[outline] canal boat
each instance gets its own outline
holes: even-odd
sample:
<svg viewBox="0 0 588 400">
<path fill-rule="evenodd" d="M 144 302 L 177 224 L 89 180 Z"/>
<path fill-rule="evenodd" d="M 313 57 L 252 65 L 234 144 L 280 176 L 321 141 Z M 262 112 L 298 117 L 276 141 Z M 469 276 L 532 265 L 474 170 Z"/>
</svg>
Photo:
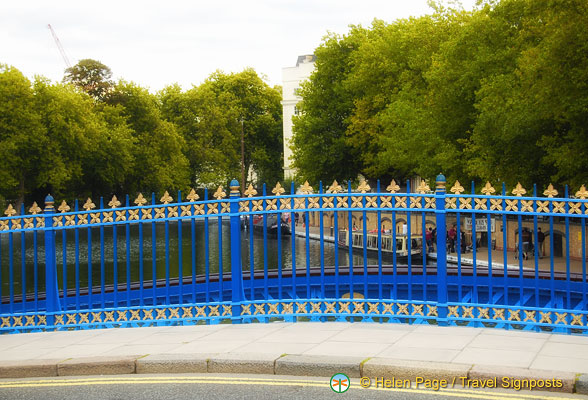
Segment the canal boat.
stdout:
<svg viewBox="0 0 588 400">
<path fill-rule="evenodd" d="M 393 260 L 396 254 L 396 264 L 408 264 L 409 254 L 409 236 L 405 234 L 396 234 L 395 239 L 397 243 L 393 247 L 393 235 L 388 231 L 381 234 L 382 243 L 381 248 L 382 257 L 388 260 Z M 423 265 L 423 261 L 428 259 L 423 247 L 423 237 L 413 235 L 410 239 L 410 259 L 412 265 Z M 371 256 L 377 257 L 379 252 L 378 245 L 378 232 L 367 232 L 366 245 L 367 254 Z M 364 244 L 364 233 L 361 231 L 352 231 L 352 248 L 353 252 L 363 256 Z M 339 248 L 349 248 L 349 230 L 340 230 L 338 240 Z"/>
<path fill-rule="evenodd" d="M 268 235 L 277 236 L 278 230 L 280 228 L 281 236 L 287 236 L 291 235 L 290 223 L 286 214 L 287 213 L 282 213 L 279 219 L 277 214 L 267 214 L 267 221 L 266 226 Z M 246 218 L 254 218 L 253 219 L 253 229 L 255 233 L 264 233 L 264 220 L 263 215 L 253 215 Z M 248 219 L 242 225 L 245 229 L 249 229 L 250 225 Z M 279 227 L 278 226 L 278 219 L 279 221 Z"/>
</svg>

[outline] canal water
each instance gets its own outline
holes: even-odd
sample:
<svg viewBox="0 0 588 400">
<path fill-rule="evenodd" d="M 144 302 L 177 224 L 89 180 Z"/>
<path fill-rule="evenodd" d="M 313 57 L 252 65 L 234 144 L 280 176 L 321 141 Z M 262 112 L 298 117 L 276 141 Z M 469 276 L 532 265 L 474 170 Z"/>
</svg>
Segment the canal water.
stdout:
<svg viewBox="0 0 588 400">
<path fill-rule="evenodd" d="M 143 280 L 153 279 L 154 264 L 156 278 L 166 278 L 166 254 L 165 223 L 143 223 L 142 228 L 142 242 L 138 224 L 129 225 L 128 251 L 125 226 L 105 227 L 101 233 L 100 228 L 67 229 L 56 233 L 56 256 L 59 287 L 63 288 L 64 270 L 68 288 L 75 288 L 76 276 L 80 282 L 80 287 L 86 287 L 91 272 L 93 285 L 100 285 L 103 265 L 105 285 L 115 283 L 115 258 L 118 283 L 126 282 L 128 267 L 132 283 L 139 281 L 141 266 L 143 271 Z M 181 222 L 181 241 L 177 222 L 169 222 L 169 242 L 168 246 L 170 277 L 191 276 L 194 266 L 197 275 L 206 273 L 206 258 L 209 262 L 209 273 L 216 273 L 221 270 L 226 277 L 230 272 L 230 229 L 228 220 L 219 225 L 217 219 L 210 219 L 207 228 L 203 220 L 194 221 L 194 247 L 192 239 L 192 225 L 190 221 Z M 44 291 L 45 269 L 44 233 L 27 232 L 23 234 L 0 234 L 1 297 L 10 294 L 10 276 L 14 282 L 13 292 L 18 295 L 23 292 L 21 282 L 26 281 L 26 292 L 32 293 L 36 281 L 40 291 Z M 277 269 L 279 259 L 284 270 L 292 267 L 292 236 L 282 236 L 280 255 L 277 237 L 267 236 L 267 269 Z M 253 236 L 253 248 L 254 270 L 263 270 L 265 265 L 263 235 L 256 232 Z M 307 260 L 306 238 L 295 237 L 295 256 L 297 269 L 305 269 Z M 250 231 L 241 231 L 241 237 L 243 270 L 250 270 Z M 310 239 L 308 243 L 310 266 L 320 266 L 321 250 L 319 241 Z M 324 242 L 324 266 L 335 265 L 335 244 Z M 338 249 L 339 266 L 349 266 L 349 255 L 347 249 Z M 353 255 L 353 265 L 363 265 L 363 256 Z M 368 257 L 368 264 L 377 264 L 377 258 Z M 79 250 L 76 255 L 76 236 Z M 205 236 L 209 237 L 207 250 Z M 116 259 L 115 254 L 115 228 L 116 232 Z M 22 256 L 24 236 L 24 258 Z"/>
</svg>

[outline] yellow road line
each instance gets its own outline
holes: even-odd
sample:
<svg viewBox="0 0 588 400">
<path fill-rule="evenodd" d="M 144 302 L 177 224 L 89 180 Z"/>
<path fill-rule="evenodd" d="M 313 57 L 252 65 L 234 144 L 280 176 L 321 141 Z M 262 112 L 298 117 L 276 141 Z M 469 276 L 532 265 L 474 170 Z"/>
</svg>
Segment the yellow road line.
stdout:
<svg viewBox="0 0 588 400">
<path fill-rule="evenodd" d="M 323 387 L 329 385 L 326 377 L 324 381 L 318 380 L 285 379 L 259 378 L 237 377 L 233 378 L 212 376 L 208 377 L 138 377 L 119 378 L 117 377 L 101 378 L 52 379 L 0 382 L 0 388 L 62 387 L 99 385 L 140 384 L 189 384 L 202 383 L 226 385 L 253 385 L 276 386 Z M 502 399 L 545 399 L 574 400 L 556 396 L 544 396 L 513 393 L 490 392 L 469 390 L 447 389 L 436 391 L 422 389 L 378 388 L 373 387 L 363 388 L 355 381 L 351 388 L 358 390 L 366 390 L 389 391 L 439 396 L 448 396 L 489 400 Z"/>
</svg>

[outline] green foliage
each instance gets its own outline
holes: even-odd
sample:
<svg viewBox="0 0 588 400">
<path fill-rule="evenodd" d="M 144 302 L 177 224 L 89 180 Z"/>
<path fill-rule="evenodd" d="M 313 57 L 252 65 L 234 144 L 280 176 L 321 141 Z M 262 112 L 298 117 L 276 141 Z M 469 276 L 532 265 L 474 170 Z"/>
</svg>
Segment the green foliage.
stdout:
<svg viewBox="0 0 588 400">
<path fill-rule="evenodd" d="M 112 72 L 110 68 L 98 61 L 90 59 L 82 59 L 75 66 L 65 69 L 64 83 L 71 83 L 81 89 L 92 97 L 97 100 L 103 100 L 110 91 L 114 85 L 114 82 L 110 80 L 112 76 Z"/>
<path fill-rule="evenodd" d="M 373 178 L 402 178 L 417 174 L 430 179 L 442 170 L 449 179 L 505 181 L 511 187 L 519 181 L 528 187 L 534 182 L 544 186 L 548 183 L 580 185 L 588 180 L 588 143 L 588 58 L 588 3 L 582 0 L 548 1 L 521 0 L 483 1 L 472 13 L 433 2 L 434 14 L 390 23 L 375 21 L 368 30 L 352 26 L 347 36 L 327 36 L 317 51 L 316 70 L 302 93 L 304 115 L 296 119 L 294 128 L 295 162 L 301 175 L 316 183 L 317 179 L 352 178 L 360 173 Z"/>
</svg>

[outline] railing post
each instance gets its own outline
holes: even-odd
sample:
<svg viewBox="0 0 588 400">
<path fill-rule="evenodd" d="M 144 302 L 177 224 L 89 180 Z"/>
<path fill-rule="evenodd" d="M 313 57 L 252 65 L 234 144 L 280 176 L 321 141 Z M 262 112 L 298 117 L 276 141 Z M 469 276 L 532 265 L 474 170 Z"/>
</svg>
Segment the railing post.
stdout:
<svg viewBox="0 0 588 400">
<path fill-rule="evenodd" d="M 446 213 L 445 206 L 446 184 L 446 179 L 443 174 L 439 174 L 436 179 L 436 190 L 435 194 L 436 208 L 435 213 L 436 217 L 437 239 L 436 245 L 437 247 L 437 300 L 438 322 L 439 326 L 444 326 L 448 324 L 447 317 L 447 299 L 448 295 L 447 290 L 447 258 L 446 237 L 447 233 L 446 228 Z"/>
<path fill-rule="evenodd" d="M 53 227 L 53 214 L 55 213 L 54 204 L 54 198 L 49 194 L 45 199 L 45 207 L 44 211 L 45 217 L 45 234 L 44 238 L 45 246 L 45 266 L 46 280 L 45 284 L 46 304 L 46 318 L 47 326 L 55 326 L 55 312 L 60 310 L 58 287 L 56 265 L 55 238 L 55 231 Z"/>
<path fill-rule="evenodd" d="M 231 261 L 232 313 L 232 323 L 237 324 L 241 322 L 241 303 L 244 297 L 243 293 L 241 247 L 241 228 L 238 199 L 240 198 L 239 187 L 239 182 L 234 179 L 230 183 L 230 197 L 231 201 L 230 206 L 231 217 L 230 218 L 230 247 Z"/>
</svg>

